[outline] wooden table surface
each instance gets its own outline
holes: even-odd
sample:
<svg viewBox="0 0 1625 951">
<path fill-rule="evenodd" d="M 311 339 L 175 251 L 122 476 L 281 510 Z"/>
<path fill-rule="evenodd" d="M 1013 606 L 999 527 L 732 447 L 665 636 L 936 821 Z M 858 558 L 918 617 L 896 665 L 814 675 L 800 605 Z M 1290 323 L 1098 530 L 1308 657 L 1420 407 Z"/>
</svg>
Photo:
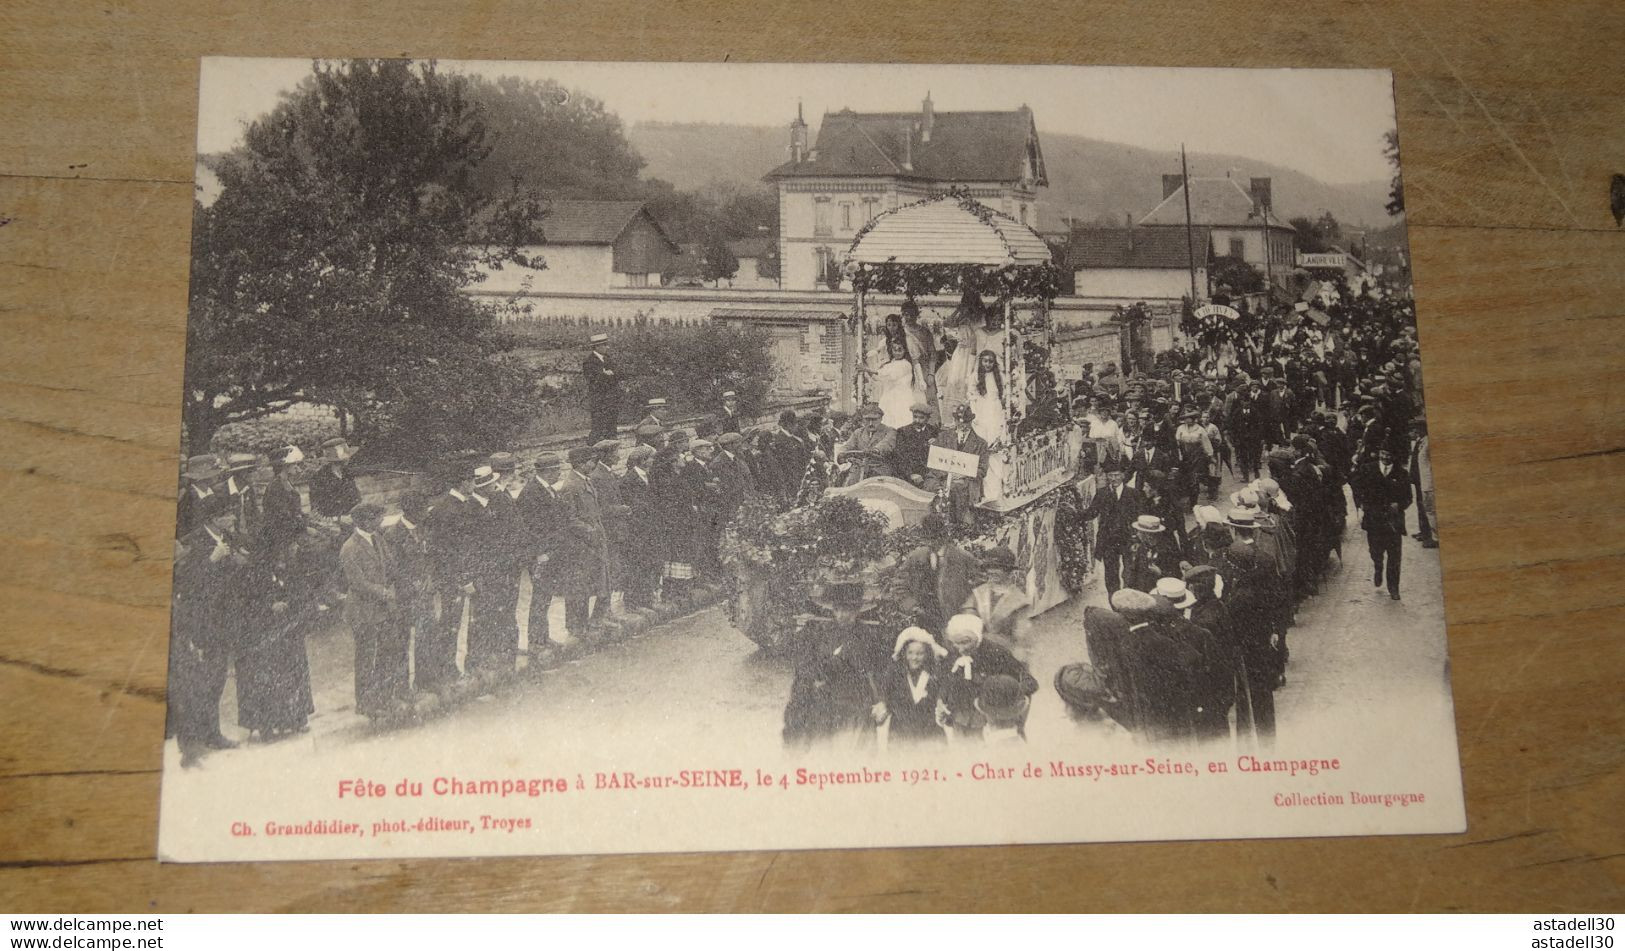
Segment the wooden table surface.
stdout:
<svg viewBox="0 0 1625 951">
<path fill-rule="evenodd" d="M 1486 0 L 1322 3 L 1054 0 L 1005 5 L 979 0 L 649 3 L 639 0 L 470 2 L 11 0 L 0 6 L 0 302 L 6 337 L 0 356 L 0 666 L 0 911 L 577 910 L 1600 911 L 1625 907 L 1625 657 L 1620 620 L 1625 598 L 1625 449 L 1619 389 L 1625 369 L 1625 237 L 1608 212 L 1609 178 L 1625 164 L 1625 3 Z M 1395 78 L 1439 506 L 1454 687 L 1469 817 L 1466 835 L 1315 840 L 474 860 L 174 866 L 154 862 L 199 55 L 413 55 L 451 59 L 1024 62 L 1392 68 Z"/>
</svg>

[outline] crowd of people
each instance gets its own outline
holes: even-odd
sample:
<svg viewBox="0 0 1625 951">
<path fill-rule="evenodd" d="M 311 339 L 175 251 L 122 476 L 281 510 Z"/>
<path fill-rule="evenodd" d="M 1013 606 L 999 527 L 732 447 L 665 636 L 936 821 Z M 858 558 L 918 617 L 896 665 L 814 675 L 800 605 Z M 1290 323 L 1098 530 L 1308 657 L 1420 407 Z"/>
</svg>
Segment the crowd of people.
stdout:
<svg viewBox="0 0 1625 951">
<path fill-rule="evenodd" d="M 721 584 L 719 546 L 723 530 L 747 496 L 767 496 L 782 510 L 805 501 L 822 489 L 818 477 L 855 420 L 786 409 L 769 425 L 754 425 L 728 390 L 713 411 L 686 427 L 666 424 L 664 399 L 649 399 L 645 417 L 624 433 L 559 452 L 467 454 L 441 462 L 397 502 L 398 513 L 363 498 L 349 461 L 354 452 L 343 437 L 326 440 L 303 497 L 293 478 L 305 454 L 293 445 L 269 454 L 194 455 L 184 468 L 178 514 L 169 726 L 189 767 L 209 751 L 237 745 L 220 730 L 220 704 L 230 670 L 236 669 L 237 725 L 258 741 L 304 732 L 314 711 L 305 638 L 324 618 L 341 616 L 355 642 L 354 710 L 377 723 L 408 722 L 432 708 L 483 694 L 513 674 L 540 674 L 556 651 L 599 640 L 612 622 L 611 605 L 624 612 L 686 602 L 699 583 Z M 531 591 L 524 651 L 517 617 L 525 578 Z M 555 632 L 549 614 L 555 599 L 564 603 L 564 630 Z"/>
<path fill-rule="evenodd" d="M 1152 742 L 1201 742 L 1233 737 L 1266 744 L 1275 736 L 1274 693 L 1289 676 L 1289 637 L 1300 606 L 1347 557 L 1343 547 L 1351 498 L 1365 533 L 1375 588 L 1399 601 L 1406 512 L 1416 500 L 1422 545 L 1437 546 L 1413 314 L 1408 303 L 1344 290 L 1324 325 L 1298 311 L 1282 311 L 1219 343 L 1176 347 L 1142 370 L 1086 366 L 1081 380 L 1056 386 L 1086 438 L 1078 479 L 1063 491 L 1055 522 L 1064 583 L 1074 594 L 1098 576 L 1106 603 L 1084 608 L 1086 659 L 1058 671 L 1055 690 L 1080 716 L 1108 721 Z M 860 586 L 825 591 L 829 616 L 809 623 L 797 643 L 795 684 L 785 712 L 785 740 L 793 747 L 949 741 L 1020 742 L 1037 681 L 1026 664 L 1024 571 L 1007 548 L 971 554 L 941 517 L 925 524 L 926 541 L 892 577 L 886 601 L 906 608 L 908 625 L 897 631 L 865 618 Z M 905 436 L 875 419 L 875 442 L 893 447 L 890 475 L 919 476 L 894 460 Z M 916 403 L 910 442 L 939 440 L 924 405 Z M 1227 473 L 1240 488 L 1219 497 Z M 1093 495 L 1078 491 L 1094 475 Z"/>
<path fill-rule="evenodd" d="M 305 459 L 297 446 L 267 454 L 195 455 L 183 471 L 174 591 L 170 723 L 186 765 L 233 744 L 220 729 L 220 704 L 230 668 L 236 669 L 238 727 L 265 741 L 304 731 L 314 711 L 304 636 L 320 618 L 341 615 L 355 643 L 354 710 L 374 721 L 394 724 L 548 667 L 549 653 L 603 637 L 616 602 L 624 612 L 685 600 L 696 584 L 720 580 L 719 539 L 747 497 L 768 497 L 781 510 L 813 501 L 827 486 L 887 474 L 942 495 L 946 503 L 889 583 L 886 597 L 912 620 L 899 630 L 881 629 L 861 585 L 827 585 L 819 594 L 823 613 L 797 634 L 783 736 L 793 748 L 842 739 L 858 742 L 1022 741 L 1028 705 L 1040 686 L 1027 665 L 1025 567 L 1007 548 L 972 554 L 955 541 L 956 518 L 979 499 L 976 478 L 945 479 L 926 464 L 932 445 L 987 457 L 973 381 L 950 401 L 951 384 L 911 395 L 906 424 L 886 425 L 899 407 L 868 403 L 855 416 L 787 410 L 755 427 L 732 392 L 692 428 L 667 425 L 659 398 L 626 433 L 600 404 L 592 414 L 596 438 L 563 452 L 470 454 L 441 462 L 391 513 L 359 492 L 345 439 L 327 440 L 303 501 L 292 475 Z M 1348 486 L 1360 515 L 1377 585 L 1398 600 L 1405 511 L 1417 499 L 1424 545 L 1437 544 L 1413 323 L 1406 303 L 1349 295 L 1326 328 L 1287 313 L 1220 347 L 1174 349 L 1145 371 L 1090 367 L 1055 395 L 1087 437 L 1077 482 L 1063 494 L 1056 525 L 1064 581 L 1075 592 L 1098 570 L 1109 604 L 1085 610 L 1087 661 L 1061 670 L 1054 687 L 1080 712 L 1158 740 L 1274 733 L 1272 694 L 1288 674 L 1287 639 L 1299 602 L 1315 594 L 1334 554 L 1342 562 Z M 613 366 L 596 337 L 586 360 L 590 404 L 613 382 Z M 1227 470 L 1245 485 L 1222 500 L 1217 493 Z M 529 581 L 528 636 L 522 637 L 517 610 Z M 563 601 L 564 631 L 550 631 L 553 601 Z M 887 334 L 886 353 L 907 353 L 905 336 Z M 1075 491 L 1085 475 L 1097 477 L 1092 498 Z"/>
</svg>

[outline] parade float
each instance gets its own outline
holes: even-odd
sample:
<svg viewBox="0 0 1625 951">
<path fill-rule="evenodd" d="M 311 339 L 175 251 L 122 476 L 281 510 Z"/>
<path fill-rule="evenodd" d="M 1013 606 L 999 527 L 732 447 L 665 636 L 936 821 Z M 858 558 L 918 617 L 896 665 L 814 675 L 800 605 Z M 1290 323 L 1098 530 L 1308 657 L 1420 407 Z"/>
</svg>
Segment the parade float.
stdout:
<svg viewBox="0 0 1625 951">
<path fill-rule="evenodd" d="M 1068 599 L 1055 520 L 1065 494 L 1086 500 L 1094 494 L 1093 476 L 1079 477 L 1078 460 L 1087 443 L 1058 394 L 1049 306 L 1061 288 L 1049 247 L 1032 229 L 957 190 L 882 213 L 856 235 L 845 261 L 854 296 L 847 327 L 855 354 L 871 355 L 892 313 L 918 313 L 917 300 L 959 298 L 941 329 L 973 352 L 949 356 L 943 367 L 991 352 L 997 369 L 974 395 L 938 375 L 931 397 L 938 419 L 951 427 L 955 405 L 972 400 L 989 449 L 979 457 L 933 449 L 930 465 L 935 477 L 925 488 L 884 474 L 824 489 L 790 512 L 777 513 L 765 500 L 741 512 L 723 545 L 731 569 L 734 621 L 754 642 L 775 649 L 814 608 L 818 586 L 831 578 L 860 578 L 875 595 L 876 612 L 887 613 L 886 578 L 906 551 L 922 541 L 918 528 L 929 512 L 941 513 L 957 542 L 972 552 L 1008 547 L 1024 570 L 1033 614 L 1043 613 Z M 837 402 L 859 407 L 874 401 L 875 378 L 865 359 L 843 381 Z M 1075 591 L 1089 572 L 1091 531 L 1069 541 L 1070 583 Z M 839 450 L 828 471 L 842 471 Z M 975 388 L 975 370 L 961 384 Z"/>
</svg>

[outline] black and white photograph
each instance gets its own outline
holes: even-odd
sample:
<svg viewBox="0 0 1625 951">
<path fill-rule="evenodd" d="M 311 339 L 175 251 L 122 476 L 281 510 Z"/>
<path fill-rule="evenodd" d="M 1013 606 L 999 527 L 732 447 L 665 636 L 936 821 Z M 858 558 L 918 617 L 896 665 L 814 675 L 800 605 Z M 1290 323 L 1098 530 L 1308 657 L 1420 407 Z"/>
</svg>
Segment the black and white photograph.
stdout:
<svg viewBox="0 0 1625 951">
<path fill-rule="evenodd" d="M 948 845 L 1461 832 L 1465 823 L 1438 557 L 1449 536 L 1435 503 L 1391 74 L 1384 70 L 450 61 L 204 58 L 200 83 L 159 855 L 174 862 Z"/>
</svg>

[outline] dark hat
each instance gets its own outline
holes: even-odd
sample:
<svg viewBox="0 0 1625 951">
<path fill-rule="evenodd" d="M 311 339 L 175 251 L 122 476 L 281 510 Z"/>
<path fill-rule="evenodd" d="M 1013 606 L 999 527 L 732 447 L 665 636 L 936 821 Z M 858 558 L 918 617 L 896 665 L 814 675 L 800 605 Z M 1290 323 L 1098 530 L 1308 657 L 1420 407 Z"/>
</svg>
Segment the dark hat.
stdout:
<svg viewBox="0 0 1625 951">
<path fill-rule="evenodd" d="M 363 521 L 382 518 L 384 514 L 384 506 L 374 502 L 363 501 L 358 503 L 351 508 L 349 514 L 353 522 L 359 523 Z"/>
<path fill-rule="evenodd" d="M 799 420 L 794 410 L 786 409 L 779 416 L 779 424 L 783 426 L 793 425 Z"/>
<path fill-rule="evenodd" d="M 541 470 L 556 469 L 561 467 L 564 461 L 558 452 L 544 451 L 537 454 L 533 464 L 535 469 Z"/>
<path fill-rule="evenodd" d="M 884 417 L 884 412 L 878 404 L 872 403 L 866 403 L 861 408 L 859 414 L 862 418 L 866 419 L 880 417 Z"/>
<path fill-rule="evenodd" d="M 574 446 L 567 450 L 567 460 L 573 466 L 578 463 L 582 463 L 594 460 L 597 456 L 596 450 L 590 446 Z"/>
<path fill-rule="evenodd" d="M 511 452 L 502 451 L 492 454 L 488 460 L 488 464 L 495 472 L 511 472 L 518 468 L 518 458 Z"/>
<path fill-rule="evenodd" d="M 1293 436 L 1291 440 L 1291 444 L 1294 449 L 1304 452 L 1309 452 L 1314 450 L 1315 446 L 1314 440 L 1307 435 L 1299 433 Z"/>
<path fill-rule="evenodd" d="M 1029 701 L 1019 682 L 1015 678 L 1005 674 L 994 674 L 984 680 L 975 702 L 982 713 L 991 719 L 1003 720 L 1019 716 L 1028 705 Z"/>
<path fill-rule="evenodd" d="M 1205 546 L 1212 547 L 1227 547 L 1234 542 L 1234 536 L 1225 523 L 1214 522 L 1203 526 L 1202 531 L 1202 539 Z"/>
<path fill-rule="evenodd" d="M 1249 529 L 1257 528 L 1256 516 L 1258 510 L 1250 508 L 1235 508 L 1229 514 L 1226 524 L 1236 528 Z"/>
<path fill-rule="evenodd" d="M 972 421 L 975 419 L 975 411 L 970 405 L 962 403 L 957 406 L 952 413 L 955 420 Z"/>
<path fill-rule="evenodd" d="M 1215 567 L 1207 565 L 1196 565 L 1184 572 L 1182 578 L 1188 587 L 1197 586 L 1212 588 L 1217 584 L 1218 572 Z"/>
<path fill-rule="evenodd" d="M 601 455 L 606 455 L 613 458 L 614 454 L 618 453 L 622 447 L 618 440 L 611 439 L 599 440 L 593 447 L 594 451 Z"/>
<path fill-rule="evenodd" d="M 627 460 L 629 464 L 636 464 L 654 456 L 656 452 L 652 447 L 645 445 L 637 445 L 627 452 Z"/>
<path fill-rule="evenodd" d="M 224 474 L 224 469 L 220 466 L 217 458 L 211 454 L 201 454 L 190 457 L 187 461 L 185 471 L 185 478 L 191 481 L 210 481 Z"/>
</svg>

